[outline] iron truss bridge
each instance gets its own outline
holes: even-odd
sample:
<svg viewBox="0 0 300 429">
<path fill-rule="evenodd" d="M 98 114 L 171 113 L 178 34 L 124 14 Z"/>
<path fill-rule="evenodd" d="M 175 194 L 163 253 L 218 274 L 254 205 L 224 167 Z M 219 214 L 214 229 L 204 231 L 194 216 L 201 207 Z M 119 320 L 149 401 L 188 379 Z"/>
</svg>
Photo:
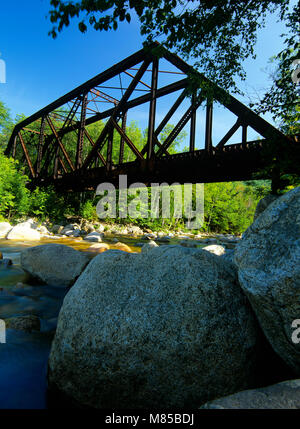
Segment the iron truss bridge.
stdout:
<svg viewBox="0 0 300 429">
<path fill-rule="evenodd" d="M 292 147 L 299 150 L 299 143 L 296 137 L 286 136 L 231 95 L 210 81 L 177 56 L 162 48 L 156 41 L 150 48 L 140 50 L 55 101 L 15 126 L 5 153 L 19 160 L 31 180 L 31 187 L 54 185 L 57 190 L 72 191 L 94 190 L 101 182 L 110 182 L 118 186 L 120 174 L 127 174 L 128 185 L 136 182 L 149 183 L 203 183 L 254 179 L 254 173 L 261 173 L 260 177 L 265 177 L 263 171 L 274 155 L 274 149 Z M 132 133 L 128 118 L 146 120 L 147 131 L 137 139 Z M 171 150 L 184 129 L 188 142 L 184 149 Z M 213 110 L 221 106 L 224 111 L 224 124 L 213 119 Z M 222 138 L 215 139 L 215 128 L 225 130 Z M 228 112 L 233 118 L 233 122 L 226 122 Z M 249 139 L 250 128 L 257 138 Z M 203 90 L 208 83 L 211 93 Z M 231 141 L 238 134 L 239 142 Z M 169 126 L 170 121 L 176 125 Z"/>
</svg>

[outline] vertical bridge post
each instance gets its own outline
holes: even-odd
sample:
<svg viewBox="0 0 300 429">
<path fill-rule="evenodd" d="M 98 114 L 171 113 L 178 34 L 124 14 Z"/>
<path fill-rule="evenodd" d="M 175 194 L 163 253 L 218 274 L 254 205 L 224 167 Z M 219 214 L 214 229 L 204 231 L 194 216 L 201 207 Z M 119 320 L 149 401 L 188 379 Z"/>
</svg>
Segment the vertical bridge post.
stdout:
<svg viewBox="0 0 300 429">
<path fill-rule="evenodd" d="M 207 152 L 211 152 L 212 148 L 212 124 L 213 106 L 213 102 L 211 99 L 207 99 L 206 114 L 206 122 L 205 141 L 205 149 Z"/>
<path fill-rule="evenodd" d="M 159 63 L 158 58 L 153 58 L 152 69 L 151 93 L 150 107 L 149 114 L 148 137 L 148 143 L 147 158 L 148 160 L 152 158 L 154 153 L 154 139 L 155 125 L 156 105 L 156 101 L 158 78 L 158 71 Z"/>
<path fill-rule="evenodd" d="M 81 106 L 81 110 L 80 127 L 78 131 L 77 151 L 76 154 L 76 169 L 80 168 L 82 164 L 82 157 L 83 147 L 85 132 L 86 111 L 87 109 L 87 101 L 88 99 L 87 94 L 86 92 L 83 96 Z"/>
</svg>

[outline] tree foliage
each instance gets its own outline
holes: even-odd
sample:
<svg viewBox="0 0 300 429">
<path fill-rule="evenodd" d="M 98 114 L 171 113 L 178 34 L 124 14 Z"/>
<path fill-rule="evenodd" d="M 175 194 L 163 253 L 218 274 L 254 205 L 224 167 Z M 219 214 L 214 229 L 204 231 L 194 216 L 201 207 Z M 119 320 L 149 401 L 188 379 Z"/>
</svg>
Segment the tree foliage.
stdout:
<svg viewBox="0 0 300 429">
<path fill-rule="evenodd" d="M 265 26 L 268 14 L 277 12 L 280 19 L 285 20 L 288 25 L 293 18 L 289 12 L 289 0 L 258 0 L 239 2 L 232 0 L 116 0 L 89 0 L 73 1 L 51 0 L 50 20 L 54 25 L 50 34 L 54 37 L 66 27 L 74 17 L 79 17 L 80 21 L 78 25 L 80 31 L 84 33 L 89 25 L 100 31 L 116 30 L 122 21 L 130 22 L 135 13 L 140 21 L 140 31 L 147 42 L 159 39 L 166 48 L 174 50 L 183 57 L 195 60 L 195 66 L 223 87 L 237 90 L 236 77 L 245 79 L 245 73 L 242 64 L 246 58 L 255 56 L 254 48 L 257 38 L 257 30 Z"/>
<path fill-rule="evenodd" d="M 272 114 L 273 118 L 285 134 L 295 135 L 300 133 L 300 109 L 299 105 L 300 83 L 300 77 L 299 28 L 300 5 L 298 4 L 288 16 L 288 20 L 287 25 L 290 30 L 290 34 L 284 34 L 284 49 L 270 59 L 272 65 L 275 65 L 275 69 L 271 75 L 271 79 L 272 83 L 262 98 L 255 103 L 251 103 L 250 107 L 254 107 L 258 113 L 264 113 L 268 112 Z"/>
</svg>

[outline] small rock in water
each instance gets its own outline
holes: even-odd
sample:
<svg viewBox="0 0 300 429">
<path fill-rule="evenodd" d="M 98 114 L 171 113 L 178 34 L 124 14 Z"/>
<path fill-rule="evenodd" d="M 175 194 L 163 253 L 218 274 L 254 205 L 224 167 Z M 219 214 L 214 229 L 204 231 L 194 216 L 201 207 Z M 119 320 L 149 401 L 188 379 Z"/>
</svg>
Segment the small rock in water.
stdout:
<svg viewBox="0 0 300 429">
<path fill-rule="evenodd" d="M 143 245 L 141 250 L 144 254 L 145 253 L 149 250 L 155 247 L 159 247 L 155 241 L 149 241 L 148 243 L 144 244 Z"/>
<path fill-rule="evenodd" d="M 90 260 L 88 255 L 83 252 L 80 252 L 66 245 L 52 243 L 44 245 L 32 247 L 21 252 L 21 265 L 23 269 L 34 277 L 35 277 L 50 285 L 65 287 L 71 286 L 82 272 Z"/>
<path fill-rule="evenodd" d="M 0 251 L 0 260 L 4 259 L 3 258 L 3 255 Z"/>
<path fill-rule="evenodd" d="M 87 251 L 92 252 L 101 253 L 105 251 L 110 249 L 109 245 L 106 243 L 98 243 L 91 246 L 87 249 Z"/>
<path fill-rule="evenodd" d="M 11 329 L 19 330 L 27 332 L 36 331 L 40 331 L 40 321 L 38 317 L 34 315 L 29 315 L 25 316 L 22 316 L 9 318 L 5 320 L 6 326 L 6 328 Z"/>
<path fill-rule="evenodd" d="M 156 234 L 151 233 L 147 233 L 143 235 L 142 239 L 149 240 L 156 239 L 157 235 L 156 237 Z"/>
<path fill-rule="evenodd" d="M 162 242 L 164 242 L 168 243 L 170 241 L 171 237 L 169 236 L 158 236 L 156 240 Z"/>
<path fill-rule="evenodd" d="M 53 225 L 52 229 L 51 227 L 51 232 L 55 234 L 59 234 L 63 231 L 64 227 L 60 225 Z"/>
<path fill-rule="evenodd" d="M 1 260 L 2 265 L 6 268 L 13 265 L 13 263 L 11 259 L 7 258 Z"/>
<path fill-rule="evenodd" d="M 186 241 L 184 240 L 179 243 L 179 244 L 184 247 L 191 248 L 196 248 L 199 243 L 197 243 L 190 241 Z"/>
<path fill-rule="evenodd" d="M 85 242 L 86 241 L 95 242 L 101 242 L 103 237 L 103 234 L 98 232 L 91 232 L 91 233 L 84 237 Z"/>
<path fill-rule="evenodd" d="M 131 253 L 132 251 L 129 246 L 128 246 L 125 244 L 121 242 L 117 242 L 114 246 L 114 249 L 121 250 L 126 252 L 130 252 Z"/>
<path fill-rule="evenodd" d="M 225 254 L 225 247 L 224 247 L 220 245 L 210 245 L 202 248 L 204 250 L 209 251 L 209 252 L 214 254 L 220 256 L 224 254 Z"/>
</svg>

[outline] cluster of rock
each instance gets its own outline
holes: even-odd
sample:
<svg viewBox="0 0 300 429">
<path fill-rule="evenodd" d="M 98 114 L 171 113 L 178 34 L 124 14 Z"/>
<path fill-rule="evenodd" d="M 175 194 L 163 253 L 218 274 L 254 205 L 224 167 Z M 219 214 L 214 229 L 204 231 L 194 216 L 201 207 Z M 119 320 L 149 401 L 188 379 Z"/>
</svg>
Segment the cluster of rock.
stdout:
<svg viewBox="0 0 300 429">
<path fill-rule="evenodd" d="M 66 225 L 53 225 L 45 223 L 41 224 L 37 223 L 32 218 L 13 226 L 6 222 L 0 222 L 0 238 L 5 238 L 9 240 L 30 241 L 38 241 L 43 238 L 47 239 L 60 240 L 63 238 L 82 239 L 86 241 L 98 243 L 102 242 L 104 237 L 114 235 L 126 235 L 129 237 L 139 238 L 143 241 L 154 240 L 160 244 L 165 244 L 170 243 L 172 239 L 178 240 L 180 245 L 192 248 L 196 248 L 200 244 L 217 245 L 221 245 L 229 249 L 235 246 L 240 239 L 240 237 L 227 234 L 214 234 L 214 237 L 210 237 L 208 233 L 194 234 L 180 231 L 174 232 L 153 232 L 147 228 L 143 231 L 140 227 L 133 225 L 129 226 L 115 225 L 111 225 L 97 222 L 93 223 L 86 221 L 79 223 L 70 223 Z M 143 242 L 139 243 L 142 247 Z"/>
<path fill-rule="evenodd" d="M 97 408 L 164 408 L 179 407 L 228 408 L 300 408 L 299 399 L 300 380 L 290 381 L 266 388 L 256 389 L 256 370 L 267 371 L 269 363 L 262 356 L 265 345 L 271 348 L 270 363 L 276 355 L 290 368 L 291 376 L 300 376 L 300 332 L 295 336 L 295 328 L 300 328 L 300 188 L 296 188 L 265 206 L 241 239 L 225 236 L 210 239 L 202 249 L 186 244 L 198 240 L 193 236 L 182 236 L 181 246 L 169 244 L 150 232 L 146 232 L 142 252 L 137 254 L 116 250 L 107 250 L 93 258 L 80 261 L 69 251 L 57 246 L 51 262 L 46 270 L 47 258 L 42 259 L 34 248 L 24 250 L 21 266 L 44 281 L 73 285 L 66 296 L 61 310 L 49 360 L 49 384 L 82 405 Z M 104 245 L 99 239 L 90 247 Z M 232 243 L 232 249 L 228 249 L 227 243 Z M 51 250 L 45 247 L 45 255 Z"/>
<path fill-rule="evenodd" d="M 0 238 L 5 238 L 9 240 L 15 240 L 26 241 L 24 240 L 33 241 L 37 241 L 41 239 L 41 233 L 38 229 L 38 225 L 31 219 L 27 221 L 20 223 L 15 226 L 11 226 L 9 223 L 5 222 L 0 223 Z"/>
</svg>

